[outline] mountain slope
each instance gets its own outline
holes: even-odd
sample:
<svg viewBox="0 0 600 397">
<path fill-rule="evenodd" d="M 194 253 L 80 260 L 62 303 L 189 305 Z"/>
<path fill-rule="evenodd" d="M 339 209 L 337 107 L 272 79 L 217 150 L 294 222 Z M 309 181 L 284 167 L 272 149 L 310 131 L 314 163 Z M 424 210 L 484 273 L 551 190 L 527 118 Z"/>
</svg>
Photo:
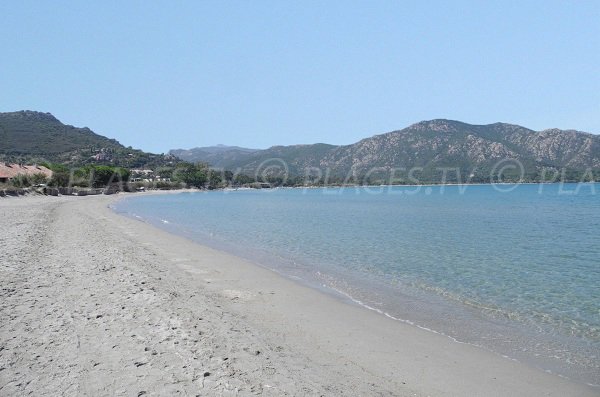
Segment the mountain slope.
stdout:
<svg viewBox="0 0 600 397">
<path fill-rule="evenodd" d="M 224 165 L 231 160 L 240 158 L 251 153 L 259 151 L 259 149 L 251 149 L 234 146 L 216 145 L 218 146 L 206 147 L 198 147 L 187 150 L 183 149 L 173 149 L 169 151 L 169 154 L 173 155 L 182 160 L 194 163 L 199 162 L 209 163 L 218 168 L 225 168 Z"/>
<path fill-rule="evenodd" d="M 404 129 L 370 137 L 350 145 L 339 146 L 320 144 L 311 145 L 279 146 L 250 153 L 241 153 L 234 151 L 223 151 L 206 160 L 211 165 L 240 171 L 249 174 L 264 174 L 263 169 L 267 160 L 274 164 L 269 174 L 282 176 L 285 172 L 284 166 L 277 170 L 275 159 L 287 165 L 287 172 L 291 175 L 306 175 L 319 169 L 320 174 L 344 180 L 368 176 L 371 182 L 390 182 L 390 177 L 417 167 L 413 176 L 423 182 L 440 182 L 445 172 L 448 182 L 489 180 L 490 174 L 508 164 L 510 166 L 502 171 L 503 175 L 516 175 L 522 172 L 525 180 L 536 180 L 544 173 L 551 173 L 564 169 L 568 172 L 585 173 L 586 169 L 600 169 L 600 137 L 579 131 L 551 129 L 538 132 L 516 125 L 501 123 L 486 125 L 473 125 L 457 121 L 437 119 L 414 124 Z M 450 171 L 446 168 L 459 169 Z"/>
<path fill-rule="evenodd" d="M 4 153 L 27 154 L 57 154 L 85 148 L 100 148 L 123 149 L 121 144 L 115 140 L 96 134 L 87 128 L 79 128 L 63 124 L 51 114 L 31 111 L 20 111 L 18 112 L 0 113 L 0 151 Z"/>
<path fill-rule="evenodd" d="M 14 112 L 0 113 L 0 160 L 4 161 L 29 163 L 38 162 L 52 162 L 73 165 L 81 165 L 91 163 L 104 163 L 132 168 L 146 166 L 156 166 L 171 163 L 177 160 L 171 156 L 167 156 L 148 153 L 123 146 L 118 141 L 96 134 L 88 128 L 80 128 L 63 124 L 51 114 L 27 110 Z"/>
<path fill-rule="evenodd" d="M 211 147 L 186 150 L 179 149 L 168 152 L 183 160 L 193 162 L 204 162 L 210 164 L 212 167 L 230 170 L 241 168 L 244 173 L 252 173 L 263 168 L 272 165 L 285 163 L 292 173 L 296 174 L 303 171 L 307 167 L 319 166 L 320 159 L 337 146 L 318 143 L 320 144 L 305 145 L 275 146 L 265 150 L 250 149 L 235 147 L 221 147 L 222 150 L 215 150 Z"/>
</svg>

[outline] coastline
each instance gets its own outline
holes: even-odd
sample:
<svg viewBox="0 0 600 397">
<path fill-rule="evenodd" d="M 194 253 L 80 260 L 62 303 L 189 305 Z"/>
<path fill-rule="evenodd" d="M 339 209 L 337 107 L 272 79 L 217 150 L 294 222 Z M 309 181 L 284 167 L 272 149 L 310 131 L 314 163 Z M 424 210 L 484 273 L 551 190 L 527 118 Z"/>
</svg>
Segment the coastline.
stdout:
<svg viewBox="0 0 600 397">
<path fill-rule="evenodd" d="M 217 395 L 243 393 L 270 395 L 484 395 L 598 395 L 598 390 L 563 379 L 486 351 L 388 318 L 300 284 L 246 260 L 198 244 L 114 212 L 107 206 L 126 195 L 44 198 L 32 197 L 0 201 L 0 210 L 8 223 L 3 240 L 8 242 L 13 224 L 28 236 L 22 247 L 10 245 L 3 263 L 2 318 L 0 356 L 0 392 L 10 394 L 31 391 L 41 394 L 55 392 L 104 394 L 150 392 L 152 386 L 168 385 L 167 391 L 179 388 L 186 394 L 203 390 Z M 25 369 L 39 362 L 33 352 L 42 349 L 55 364 L 40 365 L 35 371 Z M 70 384 L 49 382 L 63 375 L 63 366 L 69 369 Z M 56 333 L 40 326 L 56 317 Z M 112 347 L 115 337 L 123 348 L 116 353 Z M 47 342 L 35 342 L 36 329 Z M 81 340 L 87 341 L 87 352 L 82 353 Z M 34 305 L 29 295 L 39 294 Z M 19 249 L 31 258 L 17 255 Z M 90 307 L 90 316 L 81 312 Z M 38 267 L 30 269 L 34 260 Z"/>
</svg>

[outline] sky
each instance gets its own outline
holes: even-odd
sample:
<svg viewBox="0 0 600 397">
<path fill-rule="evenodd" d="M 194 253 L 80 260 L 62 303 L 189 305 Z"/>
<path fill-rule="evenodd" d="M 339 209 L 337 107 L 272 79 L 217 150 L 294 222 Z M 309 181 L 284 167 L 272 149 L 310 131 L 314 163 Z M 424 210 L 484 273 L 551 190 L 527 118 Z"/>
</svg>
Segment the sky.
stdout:
<svg viewBox="0 0 600 397">
<path fill-rule="evenodd" d="M 373 135 L 399 129 L 422 120 L 445 118 L 476 124 L 507 122 L 538 130 L 554 127 L 600 133 L 600 1 L 355 1 L 349 0 L 293 1 L 45 1 L 0 1 L 0 111 L 34 110 L 52 113 L 64 123 L 89 128 L 102 135 L 117 139 L 124 145 L 158 153 L 171 149 L 224 144 L 255 148 L 304 143 L 349 144 Z"/>
</svg>

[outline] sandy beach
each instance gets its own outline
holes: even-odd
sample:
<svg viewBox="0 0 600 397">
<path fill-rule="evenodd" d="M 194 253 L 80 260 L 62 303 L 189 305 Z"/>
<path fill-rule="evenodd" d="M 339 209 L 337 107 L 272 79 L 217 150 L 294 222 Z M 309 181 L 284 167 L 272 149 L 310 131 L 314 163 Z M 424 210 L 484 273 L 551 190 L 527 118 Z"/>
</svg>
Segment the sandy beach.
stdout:
<svg viewBox="0 0 600 397">
<path fill-rule="evenodd" d="M 68 197 L 32 197 L 0 199 L 0 215 L 2 219 L 0 261 L 0 396 L 30 395 L 122 395 L 129 396 L 158 395 L 375 396 L 598 396 L 600 391 L 502 357 L 495 354 L 389 318 L 302 285 L 236 256 L 217 251 L 112 212 L 107 206 L 120 196 Z"/>
</svg>

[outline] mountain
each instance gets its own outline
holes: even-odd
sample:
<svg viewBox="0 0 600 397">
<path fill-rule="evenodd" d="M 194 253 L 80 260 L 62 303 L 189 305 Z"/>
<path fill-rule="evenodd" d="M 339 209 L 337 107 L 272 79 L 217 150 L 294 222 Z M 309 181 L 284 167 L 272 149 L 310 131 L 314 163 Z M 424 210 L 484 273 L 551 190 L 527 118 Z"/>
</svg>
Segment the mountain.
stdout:
<svg viewBox="0 0 600 397">
<path fill-rule="evenodd" d="M 51 114 L 32 111 L 20 111 L 18 112 L 0 113 L 0 150 L 4 153 L 27 154 L 57 154 L 90 147 L 103 147 L 115 149 L 124 147 L 117 141 L 94 133 L 87 127 L 79 128 L 63 124 Z"/>
<path fill-rule="evenodd" d="M 190 150 L 195 151 L 193 150 L 201 151 L 209 153 L 219 153 L 227 151 L 234 150 L 242 152 L 254 152 L 259 150 L 261 149 L 255 149 L 245 148 L 237 146 L 229 146 L 221 144 L 217 144 L 219 145 L 213 146 L 196 148 Z"/>
<path fill-rule="evenodd" d="M 213 164 L 217 167 L 224 168 L 223 165 L 228 159 L 237 158 L 242 155 L 259 151 L 259 149 L 252 149 L 235 146 L 217 145 L 218 146 L 202 147 L 198 147 L 187 150 L 183 149 L 174 149 L 169 151 L 169 154 L 173 155 L 182 160 L 194 163 L 201 162 Z"/>
<path fill-rule="evenodd" d="M 439 119 L 420 122 L 403 129 L 367 138 L 350 145 L 337 146 L 321 143 L 306 145 L 276 146 L 263 150 L 221 145 L 187 150 L 173 150 L 167 155 L 149 153 L 123 146 L 118 141 L 96 134 L 88 128 L 80 128 L 64 124 L 51 114 L 32 111 L 0 113 L 0 161 L 28 163 L 53 162 L 76 166 L 88 164 L 105 164 L 133 168 L 153 168 L 170 165 L 179 161 L 175 157 L 192 162 L 203 161 L 214 167 L 261 178 L 292 183 L 302 183 L 307 175 L 316 183 L 360 182 L 365 183 L 487 182 L 501 174 L 501 180 L 519 180 L 532 181 L 556 179 L 559 175 L 564 180 L 578 180 L 585 176 L 588 180 L 592 169 L 594 179 L 600 178 L 600 136 L 578 131 L 553 129 L 535 131 L 521 126 L 503 123 L 484 125 L 473 125 L 457 121 Z"/>
<path fill-rule="evenodd" d="M 181 150 L 171 150 L 169 153 L 174 155 L 183 160 L 193 162 L 204 162 L 209 164 L 213 167 L 229 170 L 233 170 L 239 168 L 243 168 L 245 172 L 250 174 L 263 165 L 265 167 L 270 160 L 277 159 L 277 164 L 281 164 L 281 159 L 289 167 L 291 172 L 295 174 L 303 172 L 304 168 L 312 165 L 336 146 L 324 144 L 314 144 L 311 145 L 275 146 L 265 150 L 257 150 L 234 147 L 220 148 L 223 150 L 210 151 L 211 148 L 198 148 L 187 151 Z"/>
<path fill-rule="evenodd" d="M 89 163 L 104 163 L 132 168 L 154 165 L 159 165 L 176 160 L 170 156 L 147 153 L 140 150 L 125 147 L 116 140 L 99 135 L 86 127 L 80 128 L 64 124 L 51 114 L 26 110 L 23 111 L 0 113 L 0 160 L 12 162 L 51 162 L 75 165 L 81 165 Z"/>
<path fill-rule="evenodd" d="M 370 137 L 353 144 L 340 146 L 321 144 L 285 146 L 276 146 L 263 150 L 244 152 L 234 149 L 216 152 L 202 158 L 214 167 L 223 168 L 251 175 L 276 177 L 291 176 L 319 175 L 332 181 L 365 181 L 373 183 L 441 182 L 456 182 L 463 181 L 480 182 L 489 181 L 493 173 L 501 173 L 504 180 L 526 180 L 531 181 L 552 178 L 562 172 L 572 179 L 584 175 L 587 169 L 600 170 L 600 136 L 578 131 L 553 129 L 536 131 L 521 126 L 503 123 L 484 125 L 473 125 L 457 121 L 438 119 L 414 124 L 404 129 Z"/>
</svg>

